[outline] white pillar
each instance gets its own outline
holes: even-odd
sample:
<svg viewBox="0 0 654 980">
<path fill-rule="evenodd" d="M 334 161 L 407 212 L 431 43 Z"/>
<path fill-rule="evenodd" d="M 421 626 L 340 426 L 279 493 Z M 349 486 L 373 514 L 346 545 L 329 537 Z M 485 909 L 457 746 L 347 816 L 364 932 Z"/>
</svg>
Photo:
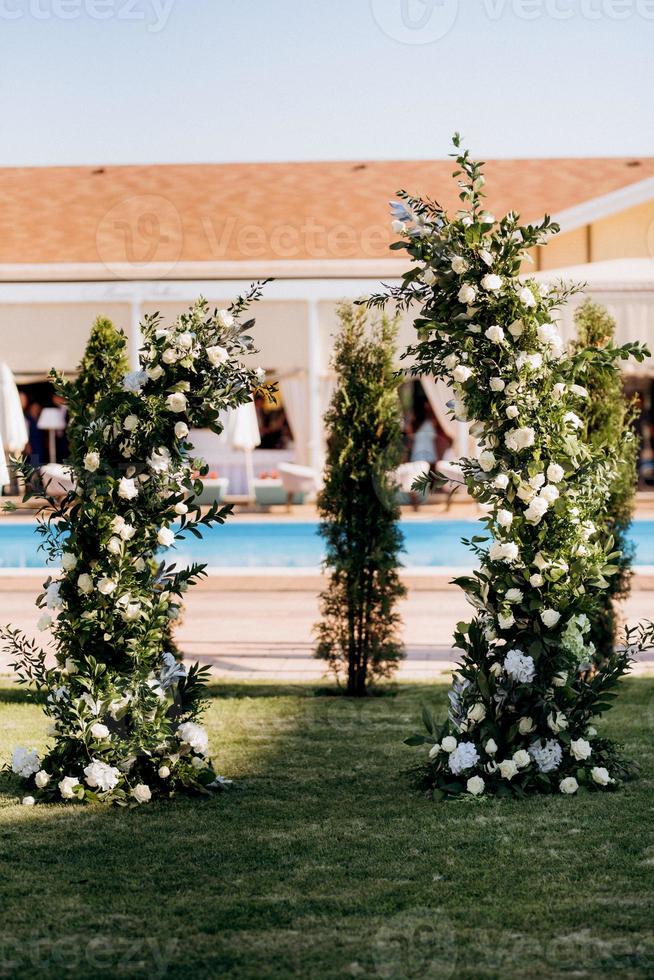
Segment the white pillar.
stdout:
<svg viewBox="0 0 654 980">
<path fill-rule="evenodd" d="M 308 302 L 308 371 L 309 455 L 309 464 L 320 476 L 323 466 L 322 441 L 322 419 L 320 390 L 321 378 L 321 361 L 318 305 L 317 300 L 313 299 Z"/>
<path fill-rule="evenodd" d="M 130 369 L 135 370 L 139 368 L 139 352 L 141 348 L 143 340 L 140 324 L 142 311 L 140 301 L 136 300 L 132 300 L 130 306 L 130 322 L 128 334 L 128 353 Z"/>
</svg>

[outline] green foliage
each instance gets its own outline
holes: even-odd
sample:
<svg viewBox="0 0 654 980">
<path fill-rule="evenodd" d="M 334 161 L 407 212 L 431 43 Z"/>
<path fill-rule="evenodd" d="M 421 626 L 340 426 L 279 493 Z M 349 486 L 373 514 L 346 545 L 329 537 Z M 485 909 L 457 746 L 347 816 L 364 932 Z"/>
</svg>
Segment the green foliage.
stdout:
<svg viewBox="0 0 654 980">
<path fill-rule="evenodd" d="M 395 374 L 393 360 L 397 323 L 385 317 L 369 326 L 364 309 L 345 304 L 338 309 L 341 327 L 335 343 L 334 366 L 339 382 L 325 419 L 329 443 L 324 487 L 319 496 L 318 505 L 322 521 L 320 531 L 326 543 L 326 565 L 331 571 L 329 585 L 321 595 L 322 620 L 316 628 L 318 639 L 316 656 L 325 660 L 337 676 L 346 675 L 348 694 L 365 695 L 369 680 L 390 675 L 404 654 L 398 635 L 399 617 L 395 609 L 397 600 L 406 593 L 397 573 L 398 555 L 402 547 L 396 486 L 391 475 L 401 460 L 401 434 L 398 393 L 399 381 Z"/>
<path fill-rule="evenodd" d="M 615 549 L 621 553 L 616 560 L 619 571 L 610 578 L 608 587 L 602 593 L 600 606 L 591 624 L 591 638 L 601 659 L 611 655 L 616 640 L 618 621 L 616 603 L 626 598 L 629 592 L 634 548 L 628 540 L 628 530 L 632 518 L 635 488 L 637 480 L 638 441 L 633 425 L 635 409 L 625 396 L 622 375 L 616 363 L 603 364 L 592 362 L 582 364 L 578 379 L 589 392 L 583 416 L 587 441 L 598 451 L 616 459 L 615 475 L 604 508 L 603 519 L 607 532 L 613 535 Z M 616 322 L 605 308 L 588 299 L 576 310 L 577 350 L 603 350 L 613 342 Z"/>
<path fill-rule="evenodd" d="M 52 632 L 54 657 L 13 629 L 0 630 L 18 677 L 40 695 L 51 724 L 52 740 L 33 786 L 41 799 L 98 801 L 123 805 L 146 802 L 150 795 L 170 796 L 180 789 L 202 793 L 221 785 L 207 756 L 207 735 L 196 722 L 206 703 L 207 669 L 181 665 L 170 649 L 170 622 L 178 618 L 182 594 L 206 573 L 202 564 L 180 569 L 159 556 L 186 532 L 200 536 L 203 528 L 225 522 L 231 508 L 214 506 L 203 515 L 197 501 L 203 485 L 193 472 L 206 473 L 206 464 L 192 457 L 191 428 L 208 426 L 219 433 L 221 412 L 247 402 L 260 384 L 259 373 L 246 367 L 242 359 L 253 350 L 248 331 L 253 322 L 239 323 L 239 316 L 262 292 L 259 283 L 227 310 L 211 310 L 203 299 L 167 326 L 157 313 L 145 319 L 139 369 L 106 381 L 104 391 L 87 386 L 90 360 L 80 385 L 57 379 L 58 389 L 72 407 L 77 427 L 70 463 L 76 487 L 60 501 L 46 495 L 28 463 L 21 468 L 32 497 L 44 499 L 39 526 L 48 560 L 61 564 L 61 575 L 47 580 L 36 603 L 42 611 L 39 629 Z M 36 774 L 29 751 L 18 749 L 13 761 L 14 771 L 31 781 Z M 93 357 L 103 360 L 99 341 Z M 121 340 L 113 349 L 120 356 Z"/>
<path fill-rule="evenodd" d="M 457 580 L 476 614 L 470 623 L 460 623 L 453 639 L 463 655 L 451 689 L 449 718 L 438 728 L 431 723 L 426 778 L 441 797 L 486 794 L 521 797 L 528 793 L 575 793 L 582 784 L 599 791 L 616 788 L 628 773 L 609 743 L 596 740 L 592 719 L 612 706 L 616 681 L 628 669 L 636 651 L 652 644 L 654 629 L 648 625 L 595 665 L 589 627 L 601 612 L 612 577 L 619 573 L 620 553 L 605 518 L 620 462 L 618 449 L 586 440 L 582 417 L 589 397 L 577 380 L 582 372 L 614 377 L 618 359 L 644 359 L 648 350 L 637 344 L 595 346 L 567 353 L 556 323 L 556 312 L 577 287 L 544 284 L 520 275 L 529 249 L 544 244 L 558 229 L 546 215 L 537 225 L 522 225 L 516 212 L 497 218 L 484 208 L 484 174 L 455 138 L 460 207 L 453 216 L 436 203 L 401 193 L 392 206 L 394 228 L 401 237 L 394 247 L 405 250 L 414 262 L 399 285 L 369 301 L 380 307 L 390 299 L 404 309 L 418 303 L 417 341 L 407 352 L 414 375 L 428 374 L 445 380 L 453 387 L 453 417 L 469 424 L 479 444 L 479 457 L 460 461 L 469 496 L 484 506 L 484 535 L 474 535 L 467 543 L 480 562 L 474 573 Z"/>
<path fill-rule="evenodd" d="M 103 394 L 119 383 L 128 369 L 125 334 L 114 327 L 113 323 L 106 317 L 98 316 L 93 324 L 84 355 L 79 365 L 77 377 L 70 390 L 68 436 L 71 444 L 81 437 L 84 426 L 94 417 L 96 405 Z"/>
</svg>

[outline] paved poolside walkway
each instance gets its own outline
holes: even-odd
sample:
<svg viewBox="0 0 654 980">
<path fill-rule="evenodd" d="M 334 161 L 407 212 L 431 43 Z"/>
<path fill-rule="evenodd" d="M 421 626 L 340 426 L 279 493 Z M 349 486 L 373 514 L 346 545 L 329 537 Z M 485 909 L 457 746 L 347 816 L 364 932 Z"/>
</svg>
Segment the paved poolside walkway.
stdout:
<svg viewBox="0 0 654 980">
<path fill-rule="evenodd" d="M 189 594 L 183 620 L 178 629 L 178 642 L 188 658 L 210 664 L 216 677 L 235 681 L 270 680 L 284 682 L 318 681 L 324 674 L 323 665 L 312 658 L 312 627 L 318 617 L 317 590 L 301 588 L 280 590 L 275 581 L 258 581 L 257 591 L 227 591 L 215 580 Z M 427 589 L 425 583 L 420 590 L 411 590 L 401 607 L 407 656 L 397 675 L 400 680 L 437 680 L 451 670 L 456 658 L 449 644 L 456 622 L 469 617 L 470 609 L 457 589 Z M 36 617 L 34 600 L 39 588 L 39 580 L 0 579 L 0 624 L 10 623 L 41 639 L 35 628 Z M 654 591 L 636 590 L 628 601 L 625 614 L 630 622 L 654 617 Z M 647 653 L 638 667 L 638 673 L 654 673 L 654 654 Z M 0 672 L 8 673 L 8 656 L 0 652 Z"/>
</svg>

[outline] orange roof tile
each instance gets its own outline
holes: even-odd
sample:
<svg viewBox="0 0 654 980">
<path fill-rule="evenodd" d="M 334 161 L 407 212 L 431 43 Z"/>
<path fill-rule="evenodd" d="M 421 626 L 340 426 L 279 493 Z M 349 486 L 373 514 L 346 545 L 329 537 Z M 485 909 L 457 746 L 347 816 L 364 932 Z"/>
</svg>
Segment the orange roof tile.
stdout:
<svg viewBox="0 0 654 980">
<path fill-rule="evenodd" d="M 0 263 L 124 263 L 389 258 L 389 201 L 400 186 L 412 193 L 434 197 L 451 208 L 457 204 L 452 161 L 364 161 L 358 162 L 26 168 L 0 168 Z M 554 213 L 654 176 L 654 158 L 489 160 L 486 166 L 488 207 L 497 214 L 516 209 L 527 220 Z"/>
</svg>

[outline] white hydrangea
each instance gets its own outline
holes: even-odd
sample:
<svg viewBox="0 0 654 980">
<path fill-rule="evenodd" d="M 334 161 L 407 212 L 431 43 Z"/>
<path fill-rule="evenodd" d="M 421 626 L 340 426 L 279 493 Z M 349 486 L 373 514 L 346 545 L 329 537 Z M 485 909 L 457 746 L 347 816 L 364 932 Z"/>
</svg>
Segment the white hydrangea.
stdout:
<svg viewBox="0 0 654 980">
<path fill-rule="evenodd" d="M 87 783 L 91 788 L 95 788 L 102 792 L 107 792 L 113 790 L 117 785 L 120 780 L 121 776 L 120 770 L 107 764 L 100 760 L 93 759 L 91 763 L 84 768 L 85 778 Z"/>
<path fill-rule="evenodd" d="M 563 757 L 563 753 L 560 743 L 554 739 L 550 739 L 545 741 L 541 740 L 532 742 L 528 749 L 528 751 L 540 772 L 545 773 L 551 772 L 559 767 Z"/>
<path fill-rule="evenodd" d="M 473 742 L 460 742 L 449 756 L 448 764 L 451 772 L 456 775 L 475 766 L 479 760 L 479 754 Z"/>
<path fill-rule="evenodd" d="M 27 779 L 36 774 L 42 768 L 37 750 L 33 748 L 17 747 L 13 750 L 12 757 L 12 771 L 23 778 Z"/>
<path fill-rule="evenodd" d="M 520 683 L 531 683 L 535 675 L 535 663 L 532 657 L 525 654 L 519 649 L 512 649 L 507 652 L 504 662 L 504 668 L 509 677 Z"/>
</svg>

